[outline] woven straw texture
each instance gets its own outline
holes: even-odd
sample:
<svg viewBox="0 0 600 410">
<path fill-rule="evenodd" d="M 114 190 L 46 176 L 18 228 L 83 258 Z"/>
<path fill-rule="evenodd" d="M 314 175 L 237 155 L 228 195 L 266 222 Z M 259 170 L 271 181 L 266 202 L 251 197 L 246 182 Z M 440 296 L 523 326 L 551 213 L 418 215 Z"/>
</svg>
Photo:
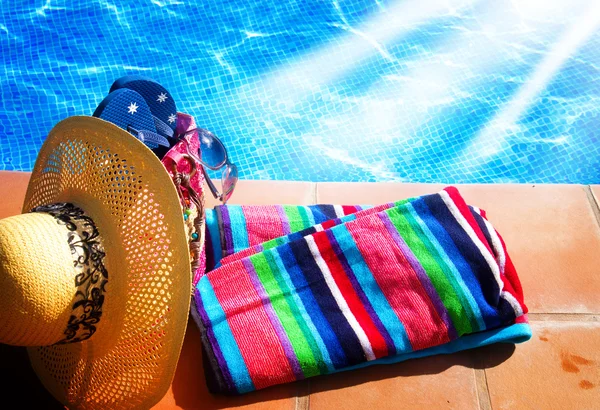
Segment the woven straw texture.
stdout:
<svg viewBox="0 0 600 410">
<path fill-rule="evenodd" d="M 89 340 L 79 343 L 29 348 L 29 355 L 34 369 L 47 389 L 58 399 L 70 408 L 149 408 L 164 395 L 172 379 L 184 337 L 190 303 L 191 277 L 188 245 L 185 237 L 182 213 L 175 188 L 159 160 L 142 143 L 110 123 L 92 117 L 70 117 L 55 126 L 40 152 L 32 175 L 23 210 L 27 212 L 35 206 L 59 202 L 71 202 L 80 207 L 94 220 L 103 239 L 106 254 L 105 263 L 109 277 L 102 317 L 97 331 Z"/>
<path fill-rule="evenodd" d="M 72 310 L 75 277 L 79 272 L 73 265 L 73 260 L 67 240 L 68 231 L 65 225 L 59 225 L 53 216 L 43 213 L 30 213 L 0 220 L 0 311 L 2 315 L 2 326 L 0 326 L 0 339 L 4 343 L 20 346 L 38 346 L 55 344 L 65 337 L 64 331 Z"/>
</svg>

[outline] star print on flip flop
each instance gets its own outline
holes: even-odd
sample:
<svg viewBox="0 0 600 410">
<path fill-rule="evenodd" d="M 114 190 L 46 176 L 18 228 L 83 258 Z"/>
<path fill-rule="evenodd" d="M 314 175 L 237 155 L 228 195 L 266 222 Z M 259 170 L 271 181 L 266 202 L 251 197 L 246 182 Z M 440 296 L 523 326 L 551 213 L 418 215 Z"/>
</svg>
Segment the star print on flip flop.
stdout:
<svg viewBox="0 0 600 410">
<path fill-rule="evenodd" d="M 170 93 L 167 89 L 157 82 L 148 77 L 137 75 L 129 75 L 116 80 L 111 87 L 111 92 L 121 89 L 128 89 L 137 92 L 144 100 L 154 117 L 175 131 L 177 123 L 177 109 L 175 101 L 175 96 Z M 139 116 L 141 112 L 141 105 L 137 110 L 135 117 Z M 136 101 L 139 106 L 141 104 L 138 100 L 132 99 L 127 102 Z M 133 116 L 128 115 L 129 119 Z"/>
<path fill-rule="evenodd" d="M 93 116 L 109 122 L 127 131 L 141 141 L 158 155 L 170 146 L 170 142 L 168 138 L 158 133 L 156 126 L 156 122 L 148 105 L 145 100 L 140 94 L 133 90 L 122 88 L 124 89 L 116 89 L 107 95 L 100 103 L 94 112 Z M 160 92 L 155 92 L 152 97 L 156 97 Z M 153 100 L 156 98 L 152 98 L 153 103 L 158 104 Z M 174 111 L 169 110 L 169 113 Z"/>
</svg>

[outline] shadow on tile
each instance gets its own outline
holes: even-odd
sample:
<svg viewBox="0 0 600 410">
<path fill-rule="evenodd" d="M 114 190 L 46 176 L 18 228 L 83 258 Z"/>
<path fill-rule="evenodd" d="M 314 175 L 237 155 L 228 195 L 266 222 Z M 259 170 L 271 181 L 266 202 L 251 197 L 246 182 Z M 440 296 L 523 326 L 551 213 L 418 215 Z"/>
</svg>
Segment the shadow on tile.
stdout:
<svg viewBox="0 0 600 410">
<path fill-rule="evenodd" d="M 171 393 L 174 403 L 161 402 L 160 408 L 172 408 L 173 404 L 177 407 L 185 409 L 219 409 L 251 406 L 256 409 L 293 408 L 296 395 L 308 393 L 306 382 L 295 383 L 272 387 L 258 392 L 236 397 L 219 396 L 210 394 L 207 389 L 204 376 L 199 333 L 194 323 L 190 321 L 181 355 L 171 388 Z M 495 367 L 512 356 L 516 346 L 508 344 L 499 344 L 489 347 L 447 355 L 442 355 L 412 360 L 392 365 L 379 365 L 364 369 L 318 377 L 310 379 L 310 391 L 315 393 L 374 382 L 387 379 L 415 377 L 440 374 L 452 367 L 457 366 L 477 369 Z M 0 390 L 5 403 L 17 402 L 24 408 L 64 409 L 44 388 L 31 368 L 25 348 L 9 346 L 0 344 L 0 358 L 2 373 L 6 376 Z"/>
<path fill-rule="evenodd" d="M 512 356 L 515 350 L 515 344 L 496 344 L 486 350 L 480 348 L 446 355 L 439 355 L 410 360 L 390 365 L 376 365 L 368 368 L 338 373 L 333 375 L 321 376 L 311 379 L 310 384 L 311 393 L 321 392 L 327 390 L 344 388 L 388 379 L 438 375 L 455 366 L 474 369 L 481 369 L 498 366 Z M 481 356 L 485 353 L 485 359 Z"/>
<path fill-rule="evenodd" d="M 228 396 L 214 395 L 208 392 L 204 375 L 200 334 L 196 324 L 190 319 L 187 330 L 186 338 L 171 388 L 172 396 L 177 407 L 185 409 L 201 409 L 206 410 L 248 406 L 254 404 L 253 409 L 264 408 L 293 408 L 295 399 L 301 386 L 299 383 L 283 385 L 240 396 Z M 168 408 L 165 398 L 156 408 L 162 408 L 161 404 L 165 404 L 164 408 Z"/>
<path fill-rule="evenodd" d="M 230 397 L 210 394 L 207 389 L 203 371 L 200 336 L 195 324 L 190 321 L 182 353 L 171 388 L 172 396 L 177 407 L 188 409 L 198 408 L 207 409 L 220 409 L 253 405 L 257 408 L 285 408 L 287 403 L 293 407 L 293 403 L 288 403 L 298 395 L 307 394 L 305 382 L 276 386 L 242 396 Z M 391 365 L 378 365 L 363 369 L 318 377 L 309 379 L 311 393 L 350 387 L 386 379 L 415 377 L 440 374 L 455 366 L 466 368 L 478 369 L 496 366 L 508 359 L 516 349 L 513 344 L 498 344 L 484 351 L 485 361 L 481 356 L 478 349 L 446 355 L 441 355 L 411 360 Z"/>
</svg>

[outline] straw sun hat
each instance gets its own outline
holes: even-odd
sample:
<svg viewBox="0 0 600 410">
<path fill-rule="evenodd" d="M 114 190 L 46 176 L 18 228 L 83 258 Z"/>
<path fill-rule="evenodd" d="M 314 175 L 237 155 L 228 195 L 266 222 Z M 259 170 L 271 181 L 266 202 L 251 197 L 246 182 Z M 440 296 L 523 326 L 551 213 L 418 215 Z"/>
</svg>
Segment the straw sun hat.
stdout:
<svg viewBox="0 0 600 410">
<path fill-rule="evenodd" d="M 184 338 L 191 293 L 191 277 L 189 251 L 179 199 L 173 183 L 158 158 L 138 140 L 113 124 L 91 117 L 72 117 L 59 123 L 51 132 L 40 152 L 31 177 L 22 214 L 0 221 L 0 343 L 27 346 L 32 366 L 45 387 L 60 401 L 71 408 L 148 408 L 160 400 L 170 385 Z"/>
</svg>

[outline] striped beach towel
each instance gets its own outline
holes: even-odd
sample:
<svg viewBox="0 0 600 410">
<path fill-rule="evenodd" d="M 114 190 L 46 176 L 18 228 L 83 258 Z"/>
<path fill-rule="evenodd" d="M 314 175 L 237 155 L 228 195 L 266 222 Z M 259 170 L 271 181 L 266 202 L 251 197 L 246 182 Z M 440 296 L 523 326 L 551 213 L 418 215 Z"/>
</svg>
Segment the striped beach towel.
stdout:
<svg viewBox="0 0 600 410">
<path fill-rule="evenodd" d="M 246 255 L 256 251 L 275 246 L 281 241 L 289 239 L 288 234 L 302 234 L 307 229 L 321 225 L 328 227 L 333 223 L 346 216 L 371 208 L 370 206 L 322 205 L 299 206 L 295 205 L 269 205 L 251 206 L 228 205 L 217 206 L 212 210 L 207 210 L 206 214 L 207 238 L 207 269 L 211 270 L 227 262 L 232 255 Z"/>
<path fill-rule="evenodd" d="M 273 385 L 376 364 L 393 363 L 417 357 L 453 352 L 498 342 L 518 343 L 531 338 L 521 285 L 501 237 L 487 220 L 484 211 L 467 205 L 456 189 L 451 187 L 438 193 L 374 207 L 261 207 L 217 207 L 207 221 L 214 263 L 220 266 L 201 277 L 195 288 L 193 315 L 201 330 L 206 359 L 207 380 L 211 391 L 228 394 L 241 394 Z"/>
</svg>

